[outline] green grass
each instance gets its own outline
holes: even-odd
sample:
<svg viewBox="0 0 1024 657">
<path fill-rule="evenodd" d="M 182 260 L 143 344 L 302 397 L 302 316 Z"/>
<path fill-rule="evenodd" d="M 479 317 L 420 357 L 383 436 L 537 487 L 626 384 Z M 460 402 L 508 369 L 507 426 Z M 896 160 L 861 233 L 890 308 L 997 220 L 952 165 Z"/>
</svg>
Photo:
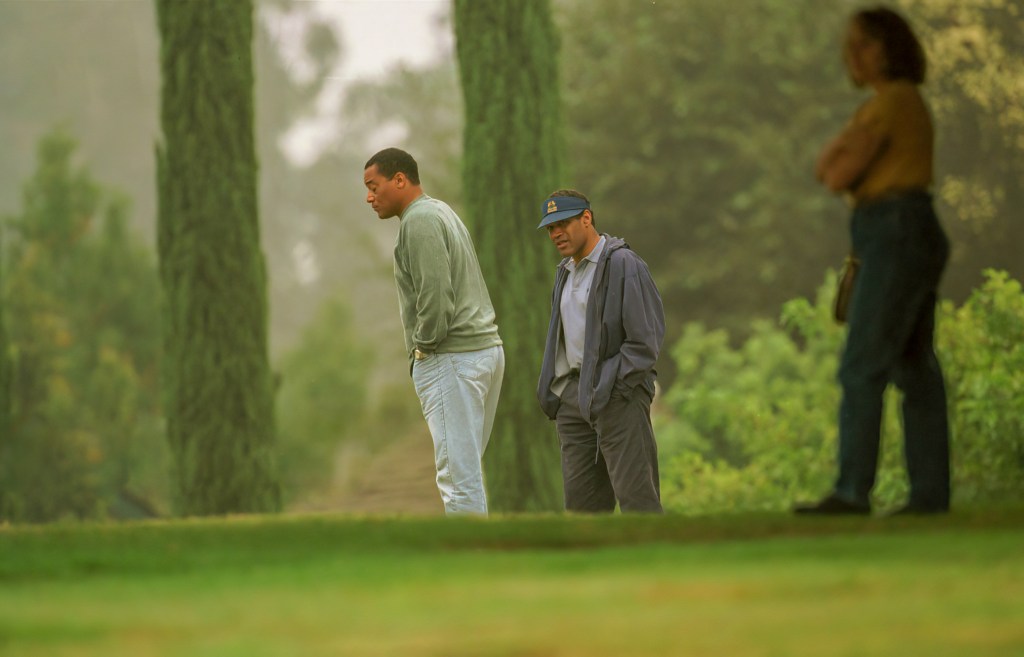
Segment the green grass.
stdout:
<svg viewBox="0 0 1024 657">
<path fill-rule="evenodd" d="M 529 657 L 694 655 L 835 656 L 875 655 L 928 656 L 1024 655 L 1024 508 L 995 511 L 961 511 L 947 517 L 895 519 L 862 518 L 808 519 L 775 514 L 692 518 L 521 516 L 486 520 L 279 516 L 125 524 L 82 524 L 0 528 L 0 656 L 284 657 L 288 656 Z"/>
</svg>

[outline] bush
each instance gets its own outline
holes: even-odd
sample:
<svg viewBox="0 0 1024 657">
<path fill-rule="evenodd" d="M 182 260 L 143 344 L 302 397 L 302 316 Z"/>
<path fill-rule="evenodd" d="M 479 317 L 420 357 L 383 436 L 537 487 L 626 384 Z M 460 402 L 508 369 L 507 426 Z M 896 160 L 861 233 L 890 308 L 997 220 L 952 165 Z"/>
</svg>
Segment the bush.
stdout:
<svg viewBox="0 0 1024 657">
<path fill-rule="evenodd" d="M 678 378 L 656 407 L 655 420 L 661 452 L 663 497 L 667 508 L 686 513 L 786 509 L 797 499 L 817 499 L 829 489 L 834 479 L 840 389 L 835 379 L 845 331 L 831 320 L 831 302 L 836 273 L 829 271 L 814 303 L 802 298 L 784 304 L 780 327 L 760 320 L 753 325 L 751 337 L 734 349 L 724 331 L 708 331 L 699 325 L 688 325 L 671 352 L 679 369 Z M 954 503 L 980 504 L 1024 498 L 1024 298 L 1020 284 L 1002 272 L 987 271 L 985 282 L 959 310 L 947 301 L 939 306 L 936 345 L 947 378 L 952 436 Z M 903 466 L 898 391 L 891 387 L 886 393 L 881 462 L 874 495 L 876 506 L 892 506 L 906 497 L 908 487 Z"/>
<path fill-rule="evenodd" d="M 987 270 L 985 283 L 958 310 L 946 301 L 942 306 L 937 345 L 947 379 L 947 389 L 952 412 L 954 445 L 953 464 L 957 498 L 967 502 L 992 502 L 1024 499 L 1024 296 L 1020 283 L 1003 272 Z"/>
</svg>

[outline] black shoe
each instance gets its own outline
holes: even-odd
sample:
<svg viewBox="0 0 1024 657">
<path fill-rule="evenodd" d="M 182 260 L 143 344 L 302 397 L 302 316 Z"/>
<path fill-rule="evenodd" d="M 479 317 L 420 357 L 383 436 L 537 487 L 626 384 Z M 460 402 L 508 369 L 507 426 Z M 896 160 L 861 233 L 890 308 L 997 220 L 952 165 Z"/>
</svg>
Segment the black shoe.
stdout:
<svg viewBox="0 0 1024 657">
<path fill-rule="evenodd" d="M 949 508 L 944 506 L 931 506 L 915 504 L 908 504 L 888 514 L 891 516 L 910 516 L 939 515 L 949 513 Z"/>
<path fill-rule="evenodd" d="M 816 503 L 807 503 L 794 505 L 793 512 L 800 515 L 870 515 L 870 506 L 853 504 L 831 494 L 820 501 Z"/>
</svg>

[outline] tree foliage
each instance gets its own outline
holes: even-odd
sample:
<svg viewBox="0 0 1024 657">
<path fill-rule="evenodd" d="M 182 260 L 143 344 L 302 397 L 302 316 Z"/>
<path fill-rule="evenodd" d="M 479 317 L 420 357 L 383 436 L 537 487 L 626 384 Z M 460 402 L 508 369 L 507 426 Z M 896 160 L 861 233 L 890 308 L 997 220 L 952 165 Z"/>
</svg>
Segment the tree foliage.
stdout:
<svg viewBox="0 0 1024 657">
<path fill-rule="evenodd" d="M 458 60 L 465 107 L 464 149 L 462 166 L 465 215 L 474 237 L 493 303 L 508 363 L 493 434 L 484 460 L 490 504 L 496 510 L 540 510 L 561 508 L 559 457 L 552 425 L 539 413 L 534 393 L 546 329 L 555 255 L 542 235 L 533 230 L 540 202 L 563 181 L 564 143 L 557 55 L 560 42 L 552 20 L 548 0 L 457 0 L 454 5 Z"/>
<path fill-rule="evenodd" d="M 901 0 L 901 4 L 918 29 L 929 54 L 929 80 L 926 87 L 933 108 L 937 129 L 937 193 L 954 242 L 953 265 L 946 287 L 955 298 L 965 299 L 980 282 L 983 268 L 1001 268 L 1018 277 L 1024 275 L 1024 260 L 1019 256 L 1024 239 L 1024 224 L 1016 218 L 1024 202 L 1024 8 L 1020 3 L 997 0 L 956 1 L 952 0 Z"/>
<path fill-rule="evenodd" d="M 565 33 L 586 36 L 566 40 L 564 65 L 571 160 L 576 184 L 591 193 L 602 225 L 621 233 L 649 261 L 665 299 L 671 339 L 691 320 L 726 329 L 739 340 L 748 334 L 751 317 L 772 317 L 787 298 L 812 295 L 822 270 L 839 262 L 848 246 L 846 208 L 814 182 L 811 169 L 819 147 L 841 127 L 865 96 L 850 87 L 840 59 L 844 23 L 859 3 L 806 0 L 737 0 L 725 12 L 716 0 L 637 4 L 603 0 L 568 0 L 560 5 L 559 20 Z M 917 30 L 929 55 L 931 71 L 924 89 L 935 113 L 937 139 L 936 185 L 940 213 L 952 237 L 954 253 L 943 289 L 961 302 L 979 282 L 981 269 L 996 265 L 1016 276 L 1024 275 L 1019 250 L 1024 234 L 1014 212 L 1024 203 L 1022 116 L 1024 80 L 1024 34 L 1020 4 L 998 0 L 903 0 L 899 4 Z"/>
<path fill-rule="evenodd" d="M 30 175 L 36 142 L 56 123 L 66 124 L 80 142 L 81 153 L 98 177 L 132 198 L 131 227 L 155 246 L 156 203 L 155 164 L 152 154 L 152 136 L 159 130 L 160 48 L 154 1 L 130 2 L 0 2 L 0 95 L 4 110 L 0 115 L 0 143 L 5 147 L 0 162 L 0 212 L 13 212 L 18 202 L 19 183 Z M 318 98 L 345 52 L 314 4 L 297 0 L 260 0 L 253 36 L 257 145 L 260 168 L 259 195 L 262 243 L 271 272 L 269 294 L 272 310 L 271 350 L 276 354 L 293 344 L 320 304 L 345 277 L 324 269 L 319 281 L 304 279 L 296 250 L 318 244 L 323 233 L 338 222 L 338 163 L 329 159 L 302 170 L 290 164 L 282 149 L 282 138 L 293 125 L 312 114 Z M 333 262 L 335 252 L 324 250 L 322 262 Z M 357 187 L 349 197 L 358 202 L 362 193 Z"/>
<path fill-rule="evenodd" d="M 2 225 L 0 227 L 0 455 L 3 451 L 5 442 L 5 436 L 9 436 L 11 431 L 10 416 L 11 388 L 11 353 L 7 334 L 6 305 L 3 293 L 4 287 L 4 250 Z M 4 468 L 0 463 L 0 471 Z M 4 475 L 0 473 L 0 481 Z M 0 499 L 0 506 L 2 506 L 2 499 Z"/>
<path fill-rule="evenodd" d="M 651 265 L 663 296 L 671 325 L 697 320 L 742 334 L 751 317 L 771 316 L 786 298 L 812 292 L 821 271 L 841 258 L 847 241 L 841 208 L 817 186 L 810 171 L 819 147 L 856 105 L 842 72 L 837 43 L 849 3 L 808 0 L 740 0 L 723 12 L 721 1 L 705 0 L 637 5 L 606 0 L 569 2 L 562 11 L 563 29 L 587 36 L 567 40 L 564 62 L 574 175 L 580 186 L 591 193 L 599 220 L 627 239 Z"/>
<path fill-rule="evenodd" d="M 264 511 L 279 509 L 280 491 L 274 459 L 273 391 L 267 351 L 266 269 L 260 246 L 257 194 L 257 167 L 253 129 L 252 4 L 247 1 L 192 3 L 157 1 L 163 79 L 161 113 L 164 142 L 157 152 L 159 201 L 158 244 L 165 313 L 165 412 L 175 465 L 175 492 L 180 511 L 187 515 Z"/>
<path fill-rule="evenodd" d="M 287 496 L 294 498 L 325 486 L 333 473 L 334 456 L 339 445 L 348 440 L 370 437 L 360 435 L 369 397 L 367 382 L 374 355 L 355 334 L 351 308 L 341 299 L 335 299 L 321 307 L 319 314 L 307 328 L 297 346 L 284 355 L 280 364 L 281 380 L 277 402 L 280 431 L 280 461 L 284 490 Z M 388 438 L 378 433 L 371 437 L 379 443 Z"/>
<path fill-rule="evenodd" d="M 154 209 L 152 164 L 148 145 L 157 126 L 158 93 L 157 42 L 152 2 L 100 3 L 0 2 L 0 100 L 4 109 L 0 116 L 0 142 L 4 145 L 0 163 L 0 211 L 11 212 L 18 204 L 20 183 L 31 175 L 37 142 L 58 123 L 66 124 L 77 140 L 97 177 L 125 191 L 134 199 L 133 225 L 152 235 Z"/>
<path fill-rule="evenodd" d="M 7 320 L 9 346 L 0 353 L 0 389 L 6 389 L 9 414 L 0 436 L 0 517 L 23 521 L 44 521 L 64 517 L 149 514 L 166 502 L 167 451 L 161 436 L 157 374 L 158 336 L 158 286 L 154 260 L 127 228 L 127 202 L 99 186 L 85 169 L 73 167 L 74 140 L 59 130 L 40 141 L 37 171 L 25 185 L 21 213 L 7 219 L 0 302 Z"/>
</svg>

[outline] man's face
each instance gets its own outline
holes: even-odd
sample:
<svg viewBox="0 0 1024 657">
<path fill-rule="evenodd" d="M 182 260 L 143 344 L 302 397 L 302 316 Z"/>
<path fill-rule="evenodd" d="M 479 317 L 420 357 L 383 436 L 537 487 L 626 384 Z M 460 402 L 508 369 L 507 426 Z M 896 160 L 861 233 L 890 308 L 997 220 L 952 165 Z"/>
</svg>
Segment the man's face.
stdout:
<svg viewBox="0 0 1024 657">
<path fill-rule="evenodd" d="M 368 190 L 365 202 L 369 203 L 380 219 L 387 219 L 399 215 L 403 209 L 401 192 L 405 185 L 405 176 L 400 172 L 389 178 L 383 175 L 378 169 L 378 165 L 374 164 L 364 170 L 364 184 Z"/>
<path fill-rule="evenodd" d="M 550 238 L 559 252 L 564 257 L 571 257 L 577 262 L 586 255 L 585 251 L 590 235 L 589 227 L 592 217 L 589 210 L 585 210 L 576 217 L 555 222 L 546 226 Z"/>
</svg>

